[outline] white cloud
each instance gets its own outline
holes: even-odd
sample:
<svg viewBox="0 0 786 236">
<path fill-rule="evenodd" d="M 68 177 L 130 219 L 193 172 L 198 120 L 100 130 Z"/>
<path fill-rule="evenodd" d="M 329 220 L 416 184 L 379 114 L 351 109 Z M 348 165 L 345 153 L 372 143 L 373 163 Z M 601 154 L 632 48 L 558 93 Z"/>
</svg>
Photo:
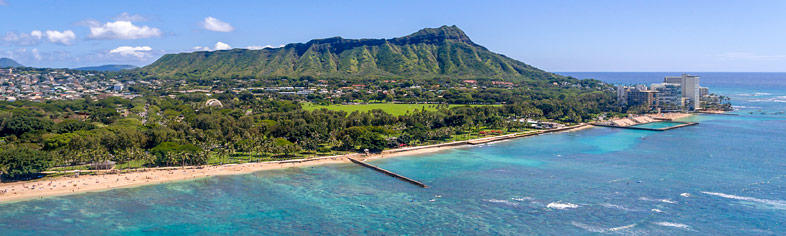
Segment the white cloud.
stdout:
<svg viewBox="0 0 786 236">
<path fill-rule="evenodd" d="M 45 34 L 47 38 L 50 42 L 59 44 L 64 45 L 69 45 L 73 42 L 72 41 L 76 39 L 76 36 L 74 32 L 70 30 L 68 30 L 61 32 L 53 30 L 47 30 Z"/>
<path fill-rule="evenodd" d="M 135 57 L 141 60 L 151 57 L 150 51 L 151 53 L 152 49 L 152 48 L 148 46 L 139 46 L 135 47 L 129 46 L 123 46 L 116 48 L 109 51 L 109 54 L 112 54 L 129 57 Z"/>
<path fill-rule="evenodd" d="M 1 39 L 8 44 L 20 46 L 30 46 L 39 44 L 43 36 L 42 32 L 38 30 L 34 30 L 29 33 L 21 33 L 9 32 Z"/>
<path fill-rule="evenodd" d="M 130 49 L 121 48 L 112 50 L 106 49 L 100 49 L 74 54 L 66 50 L 57 50 L 47 51 L 35 48 L 8 48 L 0 47 L 0 57 L 5 57 L 12 58 L 17 61 L 26 66 L 37 67 L 60 68 L 70 68 L 94 65 L 111 64 L 122 64 L 145 65 L 153 62 L 167 51 L 151 49 L 149 52 L 145 46 L 140 47 L 129 47 Z M 136 53 L 131 52 L 136 50 Z"/>
<path fill-rule="evenodd" d="M 231 50 L 232 48 L 231 46 L 226 43 L 220 41 L 216 43 L 215 44 L 213 48 L 203 46 L 199 46 L 193 47 L 193 50 L 198 51 L 207 51 L 226 50 Z"/>
<path fill-rule="evenodd" d="M 153 28 L 148 26 L 136 26 L 130 21 L 119 20 L 114 22 L 107 22 L 103 24 L 93 21 L 89 21 L 88 24 L 90 29 L 90 33 L 89 37 L 95 39 L 139 39 L 144 38 L 157 37 L 161 35 L 161 31 L 157 28 Z"/>
<path fill-rule="evenodd" d="M 266 48 L 279 48 L 285 46 L 283 45 L 275 46 L 269 45 L 261 46 L 255 45 L 250 46 L 246 47 L 246 49 L 253 50 L 258 50 Z"/>
<path fill-rule="evenodd" d="M 194 49 L 192 50 L 199 51 L 208 51 L 212 50 L 208 47 L 196 46 L 192 48 Z"/>
<path fill-rule="evenodd" d="M 229 24 L 230 23 L 225 22 L 213 17 L 206 17 L 202 23 L 202 27 L 207 30 L 219 32 L 229 32 L 234 31 L 234 27 Z"/>
<path fill-rule="evenodd" d="M 217 42 L 214 47 L 214 50 L 229 50 L 233 48 L 229 45 L 225 43 L 221 42 Z"/>
<path fill-rule="evenodd" d="M 42 57 L 41 56 L 38 49 L 37 48 L 33 48 L 31 51 L 34 58 L 38 61 L 40 61 Z"/>
<path fill-rule="evenodd" d="M 42 37 L 42 32 L 39 30 L 34 30 L 32 31 L 31 31 L 30 35 L 35 38 L 37 39 L 41 39 Z"/>
<path fill-rule="evenodd" d="M 41 43 L 42 39 L 46 38 L 50 42 L 63 45 L 71 45 L 76 38 L 76 36 L 74 32 L 70 30 L 61 31 L 53 30 L 48 30 L 44 32 L 38 30 L 34 30 L 29 33 L 18 33 L 10 32 L 5 35 L 2 40 L 9 44 L 20 46 L 30 46 L 37 45 Z"/>
<path fill-rule="evenodd" d="M 42 52 L 35 48 L 30 49 L 26 48 L 15 48 L 17 49 L 0 50 L 0 57 L 6 57 L 11 58 L 17 61 L 26 66 L 47 66 L 47 64 L 40 64 L 52 61 L 69 61 L 71 58 L 70 53 L 66 51 L 56 51 Z"/>
<path fill-rule="evenodd" d="M 141 15 L 136 14 L 132 15 L 127 12 L 124 12 L 122 13 L 116 17 L 114 19 L 118 21 L 144 21 L 148 20 L 147 17 L 145 17 Z"/>
</svg>

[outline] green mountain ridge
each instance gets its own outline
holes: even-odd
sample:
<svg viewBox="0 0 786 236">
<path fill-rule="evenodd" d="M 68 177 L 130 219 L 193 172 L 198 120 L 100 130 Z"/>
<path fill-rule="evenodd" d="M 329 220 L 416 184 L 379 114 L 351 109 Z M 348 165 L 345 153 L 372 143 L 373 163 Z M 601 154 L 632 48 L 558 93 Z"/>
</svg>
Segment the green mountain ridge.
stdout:
<svg viewBox="0 0 786 236">
<path fill-rule="evenodd" d="M 12 59 L 8 58 L 0 58 L 0 68 L 19 67 L 24 67 L 23 65 L 19 63 Z"/>
<path fill-rule="evenodd" d="M 491 51 L 471 41 L 469 37 L 456 26 L 443 26 L 438 28 L 426 28 L 407 36 L 389 39 L 346 39 L 339 37 L 312 40 L 305 43 L 292 43 L 280 48 L 267 48 L 259 50 L 237 49 L 213 51 L 203 51 L 164 55 L 153 63 L 138 70 L 141 74 L 152 77 L 169 78 L 201 78 L 205 77 L 224 78 L 244 78 L 299 77 L 308 76 L 320 78 L 402 78 L 427 78 L 440 77 L 463 78 L 528 79 L 544 79 L 561 77 Z"/>
</svg>

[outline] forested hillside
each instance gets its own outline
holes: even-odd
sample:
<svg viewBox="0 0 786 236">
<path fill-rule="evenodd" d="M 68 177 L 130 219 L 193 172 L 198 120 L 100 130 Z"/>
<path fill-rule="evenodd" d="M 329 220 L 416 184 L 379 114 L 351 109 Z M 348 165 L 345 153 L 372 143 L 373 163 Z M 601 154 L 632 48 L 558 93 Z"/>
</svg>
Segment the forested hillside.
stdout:
<svg viewBox="0 0 786 236">
<path fill-rule="evenodd" d="M 293 43 L 280 48 L 267 48 L 259 50 L 235 49 L 231 50 L 205 51 L 165 55 L 152 64 L 141 69 L 140 73 L 147 76 L 166 78 L 189 78 L 210 77 L 214 78 L 245 77 L 263 78 L 276 77 L 297 77 L 308 76 L 320 78 L 427 78 L 440 77 L 463 78 L 489 78 L 513 80 L 536 79 L 547 79 L 559 76 L 496 53 L 472 42 L 466 34 L 456 26 L 443 26 L 439 28 L 426 28 L 407 36 L 390 39 L 346 39 L 338 37 L 312 40 L 306 43 Z"/>
</svg>

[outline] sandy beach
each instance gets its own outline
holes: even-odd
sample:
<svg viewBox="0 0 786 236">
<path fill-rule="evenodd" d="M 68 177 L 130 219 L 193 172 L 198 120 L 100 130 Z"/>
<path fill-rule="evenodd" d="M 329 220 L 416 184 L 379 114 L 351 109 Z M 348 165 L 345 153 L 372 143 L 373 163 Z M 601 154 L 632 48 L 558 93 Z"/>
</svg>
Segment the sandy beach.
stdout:
<svg viewBox="0 0 786 236">
<path fill-rule="evenodd" d="M 400 149 L 387 150 L 381 153 L 368 155 L 360 154 L 351 154 L 305 159 L 255 163 L 233 164 L 214 166 L 196 166 L 153 168 L 138 169 L 134 172 L 120 173 L 105 172 L 101 174 L 89 175 L 84 175 L 77 177 L 70 175 L 53 179 L 24 181 L 8 183 L 0 183 L 0 203 L 4 203 L 25 200 L 48 197 L 109 190 L 119 188 L 125 188 L 153 184 L 157 184 L 216 176 L 244 174 L 266 170 L 343 163 L 351 163 L 346 157 L 352 157 L 367 160 L 432 153 L 455 148 L 471 146 L 470 142 L 481 142 L 485 143 L 496 142 L 546 133 L 574 131 L 593 127 L 583 124 L 554 130 L 541 131 L 495 138 L 482 138 L 464 141 Z"/>
</svg>

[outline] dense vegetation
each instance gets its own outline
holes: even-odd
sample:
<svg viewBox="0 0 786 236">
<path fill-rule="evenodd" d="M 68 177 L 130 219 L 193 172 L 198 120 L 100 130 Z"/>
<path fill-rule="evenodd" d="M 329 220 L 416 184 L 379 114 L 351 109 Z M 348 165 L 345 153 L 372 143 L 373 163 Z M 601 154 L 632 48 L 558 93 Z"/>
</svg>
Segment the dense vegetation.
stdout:
<svg viewBox="0 0 786 236">
<path fill-rule="evenodd" d="M 611 97 L 598 91 L 579 94 L 569 94 L 561 98 L 536 100 L 498 106 L 454 106 L 440 105 L 395 116 L 380 110 L 349 113 L 324 109 L 305 111 L 298 102 L 227 93 L 208 96 L 201 94 L 181 95 L 175 98 L 154 96 L 138 97 L 131 100 L 113 97 L 101 100 L 50 101 L 42 103 L 20 101 L 14 102 L 0 102 L 0 128 L 1 144 L 0 169 L 6 178 L 26 177 L 49 167 L 81 166 L 110 160 L 126 166 L 172 166 L 231 162 L 244 157 L 246 161 L 283 159 L 313 155 L 324 155 L 368 149 L 375 151 L 399 146 L 448 141 L 464 136 L 477 135 L 485 130 L 523 131 L 527 126 L 516 118 L 554 119 L 569 123 L 587 121 L 611 106 Z M 213 97 L 223 102 L 223 107 L 206 106 L 204 102 Z"/>
<path fill-rule="evenodd" d="M 151 65 L 136 70 L 98 73 L 64 70 L 103 91 L 108 77 L 127 85 L 126 94 L 143 95 L 131 99 L 86 95 L 79 100 L 35 102 L 24 101 L 0 102 L 0 172 L 5 179 L 28 178 L 44 170 L 65 170 L 97 168 L 108 161 L 116 162 L 119 168 L 213 164 L 276 160 L 345 153 L 460 140 L 529 129 L 528 119 L 572 123 L 589 121 L 604 113 L 623 111 L 614 102 L 611 86 L 596 80 L 581 80 L 549 73 L 490 51 L 474 43 L 457 27 L 444 26 L 436 29 L 424 29 L 408 36 L 398 38 L 353 40 L 337 38 L 314 40 L 304 44 L 290 44 L 282 48 L 255 50 L 234 50 L 166 55 Z M 33 76 L 34 80 L 49 81 L 52 69 L 21 68 L 14 73 Z M 221 104 L 206 102 L 216 98 Z M 345 107 L 365 103 L 353 108 Z"/>
<path fill-rule="evenodd" d="M 515 81 L 525 79 L 546 79 L 560 77 L 499 54 L 494 53 L 472 42 L 467 35 L 456 26 L 445 26 L 438 28 L 427 28 L 405 37 L 389 39 L 345 39 L 338 37 L 312 40 L 306 43 L 293 43 L 280 48 L 269 48 L 258 50 L 239 49 L 172 54 L 165 55 L 152 64 L 139 70 L 140 75 L 161 78 L 250 78 L 295 77 L 309 76 L 317 78 L 430 78 L 434 77 L 457 78 L 494 78 Z"/>
</svg>

